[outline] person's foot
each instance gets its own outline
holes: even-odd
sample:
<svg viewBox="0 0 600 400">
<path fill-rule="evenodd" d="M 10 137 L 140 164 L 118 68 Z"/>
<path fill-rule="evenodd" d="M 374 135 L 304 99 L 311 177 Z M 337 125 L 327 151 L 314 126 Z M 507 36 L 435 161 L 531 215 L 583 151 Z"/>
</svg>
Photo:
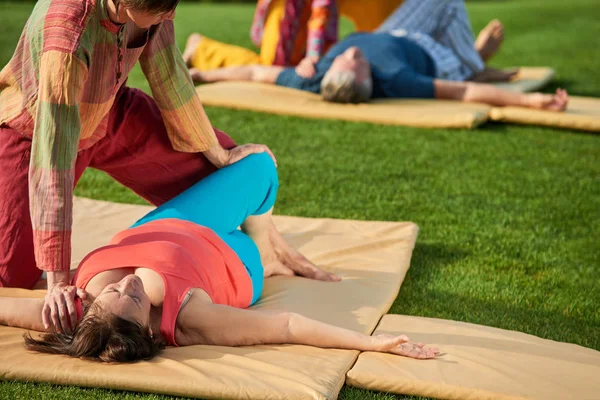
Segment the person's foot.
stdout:
<svg viewBox="0 0 600 400">
<path fill-rule="evenodd" d="M 533 93 L 529 95 L 529 103 L 532 108 L 543 110 L 559 112 L 565 111 L 567 107 L 568 101 L 568 94 L 566 90 L 558 88 L 555 94 Z"/>
<path fill-rule="evenodd" d="M 502 70 L 489 67 L 485 67 L 483 71 L 473 76 L 470 80 L 474 82 L 486 83 L 501 82 L 508 82 L 519 73 L 519 69 L 517 68 L 509 70 Z"/>
<path fill-rule="evenodd" d="M 188 68 L 190 69 L 193 56 L 199 44 L 202 39 L 202 35 L 197 33 L 193 33 L 188 37 L 184 51 L 182 55 L 185 63 Z"/>
<path fill-rule="evenodd" d="M 289 275 L 296 275 L 316 280 L 335 282 L 342 281 L 340 277 L 336 275 L 322 270 L 291 246 L 290 246 L 272 223 L 269 232 L 269 240 L 271 248 L 275 255 L 274 259 L 272 253 L 268 250 L 263 261 L 268 264 L 263 264 L 265 267 L 265 277 L 268 269 L 274 272 L 274 274 Z"/>
<path fill-rule="evenodd" d="M 475 42 L 475 49 L 477 50 L 484 62 L 486 62 L 498 51 L 502 44 L 504 39 L 504 29 L 502 24 L 498 19 L 494 19 L 480 32 Z"/>
</svg>

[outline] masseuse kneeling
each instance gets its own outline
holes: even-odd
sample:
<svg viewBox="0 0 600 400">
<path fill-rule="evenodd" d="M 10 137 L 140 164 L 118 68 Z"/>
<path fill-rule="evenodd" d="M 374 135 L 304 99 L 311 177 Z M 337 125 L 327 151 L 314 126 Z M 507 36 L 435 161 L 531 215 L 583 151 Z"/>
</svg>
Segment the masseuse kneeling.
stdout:
<svg viewBox="0 0 600 400">
<path fill-rule="evenodd" d="M 0 74 L 0 239 L 0 287 L 32 288 L 44 271 L 48 272 L 48 293 L 42 315 L 46 326 L 66 331 L 76 317 L 74 302 L 76 291 L 70 284 L 71 237 L 73 189 L 87 166 L 104 171 L 154 205 L 163 204 L 217 169 L 236 162 L 252 153 L 269 152 L 265 145 L 236 146 L 229 137 L 213 128 L 204 111 L 175 42 L 173 21 L 178 0 L 38 0 L 22 34 L 13 58 Z M 272 225 L 269 236 L 277 248 L 279 257 L 290 271 L 318 279 L 330 279 L 311 263 L 286 245 Z M 127 76 L 138 60 L 149 83 L 154 98 L 126 86 Z"/>
</svg>

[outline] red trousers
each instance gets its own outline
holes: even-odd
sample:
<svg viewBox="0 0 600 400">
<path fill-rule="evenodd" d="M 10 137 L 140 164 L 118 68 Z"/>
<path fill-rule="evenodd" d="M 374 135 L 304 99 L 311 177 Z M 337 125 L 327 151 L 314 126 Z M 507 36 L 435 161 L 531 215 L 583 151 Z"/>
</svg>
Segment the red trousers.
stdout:
<svg viewBox="0 0 600 400">
<path fill-rule="evenodd" d="M 172 148 L 160 112 L 153 99 L 140 90 L 124 87 L 118 93 L 109 116 L 107 135 L 91 147 L 78 153 L 75 170 L 75 184 L 88 166 L 106 172 L 117 181 L 129 188 L 152 204 L 157 206 L 169 200 L 215 170 L 202 154 L 177 152 Z M 31 140 L 6 125 L 0 127 L 0 287 L 11 287 L 32 288 L 43 272 L 36 267 L 33 248 L 33 237 L 29 207 L 28 174 L 31 146 Z M 222 132 L 215 130 L 220 143 L 225 149 L 236 146 L 231 138 Z"/>
</svg>

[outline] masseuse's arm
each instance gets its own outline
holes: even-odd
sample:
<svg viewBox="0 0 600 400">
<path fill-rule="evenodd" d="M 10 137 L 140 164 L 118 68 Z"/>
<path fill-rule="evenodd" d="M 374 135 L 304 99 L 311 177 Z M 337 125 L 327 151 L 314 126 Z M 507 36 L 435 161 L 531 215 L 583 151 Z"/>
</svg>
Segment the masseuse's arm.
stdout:
<svg viewBox="0 0 600 400">
<path fill-rule="evenodd" d="M 197 94 L 191 78 L 182 56 L 175 42 L 175 38 L 173 21 L 167 19 L 156 27 L 139 60 L 143 71 L 148 81 L 155 101 L 161 112 L 169 138 L 174 149 L 183 152 L 202 152 L 211 163 L 218 168 L 229 165 L 253 153 L 267 152 L 275 159 L 266 146 L 250 144 L 226 150 L 219 144 L 217 137 Z"/>
<path fill-rule="evenodd" d="M 191 81 L 188 71 L 181 54 L 175 42 L 175 38 L 173 21 L 167 20 L 153 28 L 151 37 L 139 59 L 143 72 L 147 79 L 154 99 L 161 112 L 169 138 L 174 149 L 183 152 L 203 152 L 218 144 L 215 133 Z"/>
<path fill-rule="evenodd" d="M 0 297 L 0 325 L 10 326 L 38 331 L 45 331 L 44 325 L 42 319 L 42 310 L 44 306 L 44 298 L 22 298 Z"/>
<path fill-rule="evenodd" d="M 189 303 L 180 313 L 178 320 L 180 334 L 176 338 L 179 345 L 189 345 L 200 344 L 230 346 L 239 346 L 269 344 L 298 344 L 326 348 L 330 348 L 385 352 L 417 358 L 433 358 L 438 353 L 437 349 L 428 349 L 422 344 L 412 343 L 406 336 L 377 335 L 373 337 L 310 319 L 296 313 L 239 309 L 226 306 L 203 303 L 194 305 Z"/>
<path fill-rule="evenodd" d="M 37 103 L 29 169 L 29 199 L 33 236 L 35 257 L 38 268 L 47 271 L 48 293 L 44 310 L 44 321 L 48 327 L 52 325 L 59 331 L 68 330 L 69 317 L 75 322 L 74 304 L 75 288 L 70 286 L 71 237 L 74 178 L 74 169 L 78 150 L 81 126 L 79 107 L 88 73 L 89 54 L 80 48 L 73 48 L 61 40 L 44 42 L 44 49 L 41 53 L 39 65 L 38 101 Z M 50 24 L 52 38 L 72 35 L 69 29 Z"/>
</svg>

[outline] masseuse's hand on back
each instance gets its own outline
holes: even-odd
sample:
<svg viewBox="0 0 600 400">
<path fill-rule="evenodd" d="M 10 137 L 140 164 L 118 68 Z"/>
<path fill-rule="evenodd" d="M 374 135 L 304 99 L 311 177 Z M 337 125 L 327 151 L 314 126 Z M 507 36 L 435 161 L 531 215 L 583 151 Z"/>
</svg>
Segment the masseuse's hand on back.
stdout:
<svg viewBox="0 0 600 400">
<path fill-rule="evenodd" d="M 219 169 L 237 162 L 252 154 L 267 152 L 273 160 L 276 166 L 277 162 L 275 157 L 271 151 L 266 145 L 254 144 L 248 144 L 240 145 L 231 149 L 224 149 L 219 143 L 203 153 L 210 162 Z"/>
<path fill-rule="evenodd" d="M 69 278 L 69 271 L 64 272 L 48 272 L 48 291 L 45 297 L 45 303 L 42 309 L 42 321 L 46 330 L 54 330 L 60 333 L 70 333 L 77 324 L 79 322 L 74 298 L 78 297 L 82 299 L 86 299 L 86 293 L 84 290 L 68 284 Z"/>
</svg>

